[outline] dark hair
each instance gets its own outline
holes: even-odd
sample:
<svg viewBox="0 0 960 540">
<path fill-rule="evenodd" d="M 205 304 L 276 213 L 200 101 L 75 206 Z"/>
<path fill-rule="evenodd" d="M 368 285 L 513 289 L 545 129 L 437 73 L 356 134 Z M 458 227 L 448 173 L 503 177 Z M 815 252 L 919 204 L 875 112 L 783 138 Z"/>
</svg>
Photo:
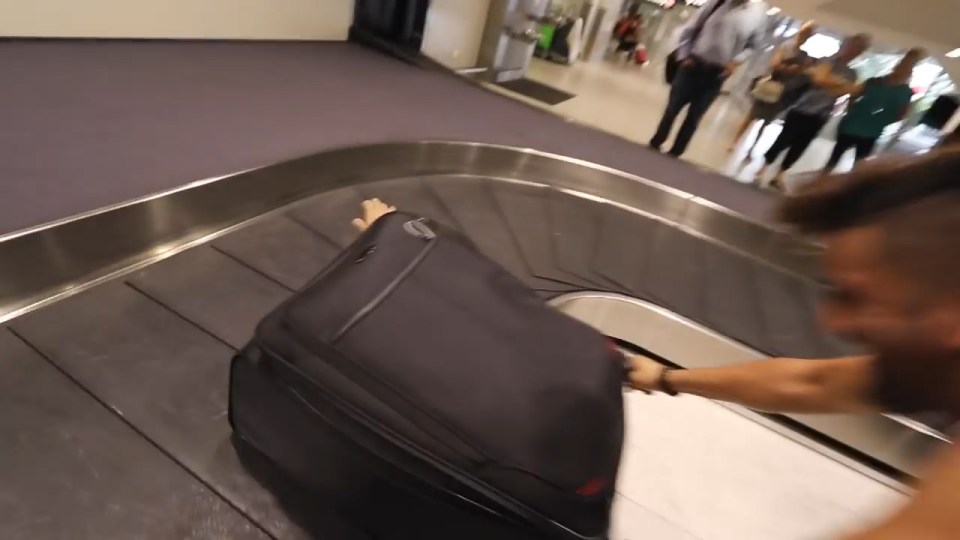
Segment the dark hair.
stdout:
<svg viewBox="0 0 960 540">
<path fill-rule="evenodd" d="M 960 147 L 947 147 L 916 158 L 880 159 L 865 163 L 850 173 L 822 178 L 803 187 L 797 195 L 787 198 L 780 208 L 780 219 L 806 233 L 827 233 L 868 223 L 881 217 L 885 213 L 910 206 L 926 199 L 946 195 L 960 196 Z"/>
<path fill-rule="evenodd" d="M 935 150 L 922 157 L 894 159 L 880 159 L 864 164 L 848 174 L 822 178 L 801 189 L 797 195 L 786 199 L 780 209 L 780 219 L 804 233 L 824 235 L 862 226 L 877 225 L 884 230 L 886 258 L 900 270 L 922 279 L 935 286 L 960 289 L 960 146 Z"/>
</svg>

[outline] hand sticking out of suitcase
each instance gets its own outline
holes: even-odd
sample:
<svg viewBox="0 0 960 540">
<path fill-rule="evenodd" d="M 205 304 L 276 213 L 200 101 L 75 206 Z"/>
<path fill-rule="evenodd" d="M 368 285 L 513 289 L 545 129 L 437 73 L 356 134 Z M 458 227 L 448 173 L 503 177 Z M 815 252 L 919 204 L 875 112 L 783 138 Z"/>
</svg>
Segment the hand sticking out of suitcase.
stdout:
<svg viewBox="0 0 960 540">
<path fill-rule="evenodd" d="M 352 221 L 353 226 L 362 232 L 366 231 L 374 222 L 385 215 L 396 211 L 396 207 L 388 205 L 377 198 L 362 201 L 363 216 Z"/>
<path fill-rule="evenodd" d="M 659 390 L 666 372 L 663 365 L 649 358 L 641 356 L 635 356 L 625 360 L 625 381 L 629 387 L 638 390 L 648 393 L 655 390 Z M 385 203 L 376 197 L 362 202 L 362 216 L 352 220 L 352 225 L 361 232 L 366 231 L 375 222 L 382 217 L 397 210 L 394 206 Z"/>
</svg>

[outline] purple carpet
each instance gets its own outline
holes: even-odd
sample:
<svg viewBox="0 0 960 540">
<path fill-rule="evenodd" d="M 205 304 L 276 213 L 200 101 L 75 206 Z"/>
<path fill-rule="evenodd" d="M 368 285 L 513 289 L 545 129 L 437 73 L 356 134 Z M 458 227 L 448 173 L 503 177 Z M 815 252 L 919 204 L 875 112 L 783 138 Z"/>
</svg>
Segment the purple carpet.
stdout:
<svg viewBox="0 0 960 540">
<path fill-rule="evenodd" d="M 6 66 L 0 92 L 3 123 L 0 140 L 0 233 L 9 232 L 196 181 L 341 146 L 375 142 L 449 139 L 523 146 L 580 158 L 630 172 L 703 197 L 752 217 L 766 219 L 774 202 L 770 196 L 625 141 L 485 91 L 451 75 L 422 70 L 349 43 L 259 43 L 88 41 L 0 41 L 0 65 Z"/>
</svg>

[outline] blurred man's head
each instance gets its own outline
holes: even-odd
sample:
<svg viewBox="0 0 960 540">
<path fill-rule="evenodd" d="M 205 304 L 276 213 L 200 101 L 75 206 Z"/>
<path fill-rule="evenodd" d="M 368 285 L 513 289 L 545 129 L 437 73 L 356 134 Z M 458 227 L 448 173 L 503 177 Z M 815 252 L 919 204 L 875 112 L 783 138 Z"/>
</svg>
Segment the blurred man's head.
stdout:
<svg viewBox="0 0 960 540">
<path fill-rule="evenodd" d="M 926 51 L 921 48 L 912 48 L 905 53 L 894 67 L 891 74 L 894 79 L 900 81 L 909 82 L 915 68 L 927 55 Z"/>
<path fill-rule="evenodd" d="M 797 36 L 797 41 L 798 45 L 802 45 L 812 37 L 815 33 L 817 29 L 816 22 L 812 20 L 804 22 L 798 31 Z"/>
<path fill-rule="evenodd" d="M 872 44 L 872 38 L 867 34 L 860 33 L 850 36 L 845 39 L 842 44 L 838 56 L 844 61 L 849 62 L 857 58 L 867 51 Z"/>
<path fill-rule="evenodd" d="M 879 385 L 887 404 L 904 411 L 956 407 L 952 396 L 960 391 L 954 384 L 960 383 L 960 148 L 944 150 L 899 163 L 879 161 L 864 166 L 849 174 L 819 180 L 783 204 L 782 218 L 804 232 L 816 235 L 824 243 L 823 272 L 828 288 L 821 312 L 824 325 L 830 330 L 857 340 L 878 355 Z"/>
</svg>

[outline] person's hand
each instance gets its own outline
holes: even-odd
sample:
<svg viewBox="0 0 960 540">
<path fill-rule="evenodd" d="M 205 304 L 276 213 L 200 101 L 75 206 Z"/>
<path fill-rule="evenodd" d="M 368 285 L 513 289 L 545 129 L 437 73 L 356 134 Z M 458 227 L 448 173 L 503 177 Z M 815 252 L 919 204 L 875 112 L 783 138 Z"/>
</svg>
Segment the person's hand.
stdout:
<svg viewBox="0 0 960 540">
<path fill-rule="evenodd" d="M 659 379 L 664 367 L 659 363 L 649 358 L 642 356 L 633 356 L 629 361 L 631 368 L 629 375 L 629 383 L 632 388 L 646 392 L 650 392 L 659 390 L 658 385 Z"/>
<path fill-rule="evenodd" d="M 378 199 L 374 198 L 362 202 L 363 217 L 352 220 L 352 225 L 361 232 L 365 231 L 378 219 L 389 213 L 396 211 L 395 207 L 387 205 Z"/>
<path fill-rule="evenodd" d="M 680 62 L 679 67 L 682 68 L 688 68 L 694 65 L 694 61 L 692 57 L 688 57 Z"/>
<path fill-rule="evenodd" d="M 730 63 L 725 66 L 721 74 L 721 79 L 725 80 L 729 78 L 736 70 L 740 65 L 736 63 Z"/>
</svg>

